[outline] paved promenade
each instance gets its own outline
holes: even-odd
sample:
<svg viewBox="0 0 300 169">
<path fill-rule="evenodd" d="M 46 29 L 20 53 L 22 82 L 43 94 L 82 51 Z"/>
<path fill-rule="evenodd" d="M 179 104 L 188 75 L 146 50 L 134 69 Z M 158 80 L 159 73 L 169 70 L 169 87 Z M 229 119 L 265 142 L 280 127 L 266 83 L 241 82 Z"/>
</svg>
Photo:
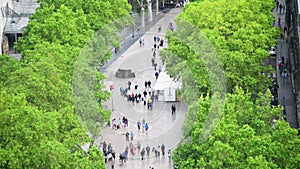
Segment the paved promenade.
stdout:
<svg viewBox="0 0 300 169">
<path fill-rule="evenodd" d="M 149 145 L 152 151 L 152 147 L 157 148 L 163 144 L 166 146 L 166 151 L 174 149 L 180 141 L 182 133 L 181 129 L 184 121 L 187 110 L 187 106 L 179 102 L 168 102 L 154 101 L 153 110 L 149 110 L 141 103 L 132 105 L 125 97 L 121 96 L 120 87 L 126 88 L 128 80 L 132 82 L 132 88 L 137 80 L 139 86 L 137 91 L 133 89 L 130 91 L 136 93 L 141 93 L 145 90 L 144 83 L 145 80 L 150 80 L 154 87 L 155 81 L 154 70 L 151 63 L 152 55 L 153 37 L 158 36 L 165 40 L 164 47 L 167 47 L 167 43 L 165 39 L 165 35 L 169 22 L 174 20 L 175 17 L 181 12 L 181 8 L 173 9 L 162 18 L 141 37 L 144 41 L 145 45 L 141 48 L 138 40 L 130 47 L 118 58 L 105 69 L 104 72 L 108 78 L 106 82 L 106 86 L 114 85 L 115 89 L 112 94 L 112 99 L 108 105 L 108 108 L 113 109 L 112 118 L 127 117 L 129 121 L 129 127 L 115 130 L 107 126 L 101 133 L 102 136 L 98 142 L 106 141 L 107 144 L 111 143 L 116 153 L 116 162 L 115 167 L 116 169 L 120 168 L 137 169 L 153 167 L 156 169 L 172 169 L 172 163 L 169 163 L 167 155 L 164 157 L 155 158 L 153 153 L 151 153 L 151 157 L 142 161 L 137 151 L 135 155 L 131 155 L 129 151 L 128 162 L 124 165 L 119 167 L 118 155 L 123 152 L 128 144 L 125 139 L 125 133 L 133 131 L 134 135 L 133 144 L 136 146 L 138 140 L 143 148 Z M 130 69 L 135 73 L 136 77 L 134 78 L 116 78 L 115 73 L 119 68 L 124 69 Z M 139 133 L 136 124 L 138 120 L 142 121 L 143 118 L 149 125 L 149 131 L 147 135 L 141 131 Z M 171 115 L 171 104 L 175 103 L 177 108 L 175 117 Z M 158 66 L 162 65 L 159 56 L 156 56 Z M 158 33 L 158 26 L 161 25 L 162 29 L 161 33 Z M 111 168 L 108 163 L 107 168 Z"/>
</svg>

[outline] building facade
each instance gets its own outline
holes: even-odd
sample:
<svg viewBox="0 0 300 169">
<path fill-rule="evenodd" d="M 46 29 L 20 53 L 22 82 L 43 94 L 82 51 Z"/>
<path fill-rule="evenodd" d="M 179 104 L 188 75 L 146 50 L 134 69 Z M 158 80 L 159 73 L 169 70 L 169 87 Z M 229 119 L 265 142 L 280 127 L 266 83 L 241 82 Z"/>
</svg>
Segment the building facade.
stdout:
<svg viewBox="0 0 300 169">
<path fill-rule="evenodd" d="M 7 53 L 8 53 L 8 40 L 6 36 L 5 38 L 4 31 L 7 19 L 6 14 L 7 16 L 7 10 L 5 9 L 10 8 L 12 8 L 12 0 L 1 0 L 0 3 L 1 12 L 0 19 L 0 47 L 1 45 L 0 50 L 0 54 Z"/>
<path fill-rule="evenodd" d="M 18 52 L 14 50 L 14 43 L 18 41 L 18 38 L 22 36 L 22 32 L 23 30 L 27 25 L 29 21 L 29 16 L 31 16 L 39 5 L 36 0 L 1 0 L 0 5 L 1 10 L 0 23 L 0 44 L 1 42 L 0 54 L 8 54 L 13 55 L 17 53 L 19 53 Z"/>
</svg>

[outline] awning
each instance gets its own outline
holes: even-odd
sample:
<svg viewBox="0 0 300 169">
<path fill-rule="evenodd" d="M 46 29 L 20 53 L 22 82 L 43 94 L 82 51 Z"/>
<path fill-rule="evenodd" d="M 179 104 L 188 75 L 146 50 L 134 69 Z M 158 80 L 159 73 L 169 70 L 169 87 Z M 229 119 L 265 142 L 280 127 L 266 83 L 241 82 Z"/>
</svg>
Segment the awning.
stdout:
<svg viewBox="0 0 300 169">
<path fill-rule="evenodd" d="M 21 17 L 19 18 L 7 18 L 6 24 L 4 29 L 4 33 L 22 33 L 24 28 L 26 27 L 29 21 L 29 18 L 27 17 Z"/>
</svg>

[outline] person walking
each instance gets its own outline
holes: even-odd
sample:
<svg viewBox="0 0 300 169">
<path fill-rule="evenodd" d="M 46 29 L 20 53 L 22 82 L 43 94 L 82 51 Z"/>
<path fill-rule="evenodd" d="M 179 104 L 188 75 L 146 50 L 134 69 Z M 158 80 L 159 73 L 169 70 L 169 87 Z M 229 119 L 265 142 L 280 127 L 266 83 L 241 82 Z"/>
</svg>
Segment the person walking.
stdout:
<svg viewBox="0 0 300 169">
<path fill-rule="evenodd" d="M 130 142 L 129 145 L 130 151 L 132 155 L 136 154 L 134 152 L 134 147 L 132 142 Z"/>
<path fill-rule="evenodd" d="M 144 118 L 143 120 L 142 118 L 142 133 L 144 133 L 145 123 L 146 123 Z"/>
<path fill-rule="evenodd" d="M 105 163 L 107 163 L 107 159 L 108 153 L 107 151 L 103 151 L 103 154 Z"/>
<path fill-rule="evenodd" d="M 154 71 L 158 70 L 157 69 L 157 63 L 155 61 L 154 66 Z"/>
<path fill-rule="evenodd" d="M 150 97 L 147 97 L 147 110 L 149 110 L 150 109 L 151 99 Z"/>
<path fill-rule="evenodd" d="M 119 166 L 122 166 L 123 164 L 122 152 L 121 154 L 120 152 L 119 157 Z"/>
<path fill-rule="evenodd" d="M 144 160 L 145 152 L 145 148 L 143 148 L 141 152 L 141 160 Z"/>
<path fill-rule="evenodd" d="M 126 144 L 125 151 L 124 150 L 126 157 L 127 158 L 128 158 L 128 154 L 129 148 Z"/>
<path fill-rule="evenodd" d="M 114 169 L 115 159 L 113 157 L 110 161 L 111 167 L 111 169 Z"/>
<path fill-rule="evenodd" d="M 153 58 L 152 56 L 151 62 L 152 66 L 154 66 L 155 60 L 154 56 Z M 146 89 L 148 85 L 148 81 L 146 85 L 145 83 L 146 88 L 145 86 Z"/>
<path fill-rule="evenodd" d="M 158 153 L 159 151 L 153 147 L 155 155 L 155 159 L 156 158 L 159 156 Z"/>
<path fill-rule="evenodd" d="M 285 64 L 285 57 L 283 56 L 281 56 L 281 61 L 284 66 Z"/>
<path fill-rule="evenodd" d="M 287 71 L 285 68 L 282 73 L 282 75 L 283 85 L 286 81 L 287 83 L 288 75 Z"/>
<path fill-rule="evenodd" d="M 151 87 L 151 82 L 152 81 L 148 80 L 147 84 L 150 89 Z"/>
<path fill-rule="evenodd" d="M 153 54 L 153 58 L 152 58 L 153 60 L 156 56 L 156 51 L 154 49 Z M 155 61 L 154 59 L 153 66 Z"/>
<path fill-rule="evenodd" d="M 169 163 L 171 163 L 171 150 L 169 149 L 168 151 L 168 155 Z"/>
<path fill-rule="evenodd" d="M 147 91 L 145 89 L 143 92 L 144 97 L 146 98 L 147 94 Z"/>
<path fill-rule="evenodd" d="M 162 38 L 160 41 L 160 45 L 159 46 L 163 47 L 164 40 Z"/>
<path fill-rule="evenodd" d="M 145 84 L 145 89 L 147 89 L 148 83 L 146 80 L 145 81 L 144 86 Z M 154 61 L 153 62 L 154 64 Z"/>
<path fill-rule="evenodd" d="M 120 155 L 122 155 L 123 164 L 125 164 L 127 159 L 126 153 L 124 152 Z"/>
<path fill-rule="evenodd" d="M 112 147 L 110 142 L 108 145 L 108 150 L 107 151 L 108 153 L 112 152 Z"/>
<path fill-rule="evenodd" d="M 134 106 L 135 98 L 135 94 L 133 92 L 131 96 L 132 105 Z"/>
<path fill-rule="evenodd" d="M 160 151 L 161 147 L 159 145 L 156 150 L 157 150 L 157 156 L 160 157 Z"/>
<path fill-rule="evenodd" d="M 149 158 L 150 156 L 150 149 L 149 144 L 146 148 L 147 157 Z"/>
<path fill-rule="evenodd" d="M 127 131 L 125 135 L 127 143 L 128 141 L 129 143 L 129 132 Z"/>
<path fill-rule="evenodd" d="M 143 43 L 142 39 L 139 40 L 140 47 L 142 47 L 142 43 Z"/>
<path fill-rule="evenodd" d="M 283 7 L 281 3 L 279 6 L 279 13 L 282 13 L 282 7 Z"/>
<path fill-rule="evenodd" d="M 165 145 L 163 143 L 161 146 L 162 155 L 164 156 L 165 154 Z"/>
<path fill-rule="evenodd" d="M 131 131 L 130 135 L 131 141 L 133 141 L 134 135 L 135 134 Z"/>
<path fill-rule="evenodd" d="M 138 121 L 137 124 L 138 131 L 140 131 L 141 123 L 142 122 Z"/>
<path fill-rule="evenodd" d="M 158 27 L 158 31 L 160 34 L 162 27 L 160 24 Z"/>
<path fill-rule="evenodd" d="M 140 153 L 141 145 L 139 141 L 137 143 L 138 155 Z"/>
<path fill-rule="evenodd" d="M 173 115 L 175 115 L 176 111 L 176 107 L 175 104 L 172 104 L 171 108 L 172 114 Z"/>
<path fill-rule="evenodd" d="M 287 31 L 287 28 L 288 27 L 284 26 L 284 35 Z"/>
<path fill-rule="evenodd" d="M 148 135 L 148 130 L 149 128 L 148 123 L 145 123 L 145 127 L 146 135 Z"/>
<path fill-rule="evenodd" d="M 155 72 L 155 77 L 157 81 L 159 74 L 159 72 Z"/>
<path fill-rule="evenodd" d="M 157 37 L 157 41 L 159 44 L 160 40 L 160 37 L 158 35 Z"/>
<path fill-rule="evenodd" d="M 128 81 L 128 89 L 130 92 L 131 82 L 131 81 Z"/>
<path fill-rule="evenodd" d="M 173 32 L 174 28 L 172 22 L 170 22 L 168 28 L 170 30 Z"/>
<path fill-rule="evenodd" d="M 103 145 L 103 150 L 105 150 L 106 152 L 107 145 L 105 141 L 101 144 Z"/>
</svg>

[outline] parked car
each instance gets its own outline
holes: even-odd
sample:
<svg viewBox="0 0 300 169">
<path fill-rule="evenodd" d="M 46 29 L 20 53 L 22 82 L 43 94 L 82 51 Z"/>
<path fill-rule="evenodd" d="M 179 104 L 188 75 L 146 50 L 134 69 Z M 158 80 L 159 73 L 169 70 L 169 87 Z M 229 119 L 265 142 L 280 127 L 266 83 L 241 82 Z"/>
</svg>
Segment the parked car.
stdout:
<svg viewBox="0 0 300 169">
<path fill-rule="evenodd" d="M 268 51 L 271 57 L 272 56 L 276 56 L 277 52 L 276 54 L 276 47 L 271 47 L 269 51 Z"/>
</svg>

